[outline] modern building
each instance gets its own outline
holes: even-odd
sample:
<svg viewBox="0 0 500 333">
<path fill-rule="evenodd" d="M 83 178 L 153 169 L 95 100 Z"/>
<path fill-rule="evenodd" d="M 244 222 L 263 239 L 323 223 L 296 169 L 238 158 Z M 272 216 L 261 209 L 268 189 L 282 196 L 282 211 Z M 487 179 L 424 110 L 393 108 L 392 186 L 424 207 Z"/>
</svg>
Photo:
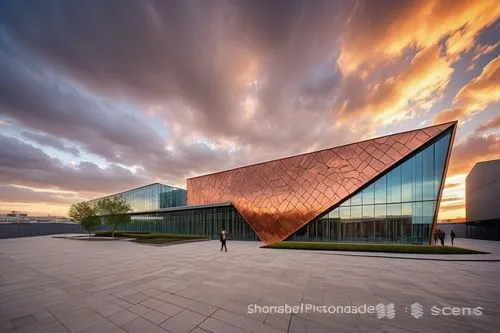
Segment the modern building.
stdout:
<svg viewBox="0 0 500 333">
<path fill-rule="evenodd" d="M 158 183 L 154 183 L 148 185 L 100 198 L 88 201 L 92 204 L 103 199 L 119 195 L 123 196 L 130 205 L 133 213 L 155 210 L 172 207 L 186 206 L 187 194 L 186 190 L 184 189 L 168 185 Z"/>
<path fill-rule="evenodd" d="M 187 179 L 187 191 L 162 184 L 154 184 L 122 193 L 132 206 L 131 223 L 123 228 L 128 231 L 143 231 L 207 235 L 215 239 L 223 226 L 227 229 L 232 239 L 257 240 L 267 243 L 288 240 L 303 240 L 353 242 L 390 242 L 430 244 L 432 231 L 436 227 L 437 213 L 457 122 L 452 122 L 415 130 L 381 137 L 356 143 L 256 164 Z M 184 195 L 186 200 L 161 200 L 172 195 L 171 191 L 177 191 L 179 197 Z"/>
<path fill-rule="evenodd" d="M 500 159 L 476 163 L 466 178 L 466 224 L 467 238 L 494 240 L 500 240 L 500 205 L 498 204 L 500 195 Z"/>
</svg>

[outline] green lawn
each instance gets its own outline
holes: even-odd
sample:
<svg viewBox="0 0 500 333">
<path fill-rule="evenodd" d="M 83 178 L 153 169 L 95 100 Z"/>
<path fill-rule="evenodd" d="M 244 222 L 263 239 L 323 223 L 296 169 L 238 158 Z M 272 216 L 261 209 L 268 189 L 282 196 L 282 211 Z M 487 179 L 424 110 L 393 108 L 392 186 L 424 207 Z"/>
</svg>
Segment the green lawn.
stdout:
<svg viewBox="0 0 500 333">
<path fill-rule="evenodd" d="M 143 232 L 139 233 L 131 232 L 115 232 L 115 237 L 124 238 L 134 238 L 134 241 L 139 243 L 160 244 L 165 244 L 175 242 L 194 240 L 208 239 L 208 236 L 196 235 L 170 234 L 152 233 L 147 233 Z M 112 232 L 105 231 L 107 232 L 96 232 L 95 237 L 112 237 Z"/>
<path fill-rule="evenodd" d="M 308 242 L 288 242 L 280 242 L 269 245 L 261 246 L 264 248 L 283 249 L 306 250 L 339 251 L 351 251 L 374 252 L 391 253 L 424 254 L 485 254 L 488 252 L 483 252 L 451 246 L 435 246 L 421 245 L 399 244 L 381 244 L 371 243 L 363 244 L 341 243 Z"/>
</svg>

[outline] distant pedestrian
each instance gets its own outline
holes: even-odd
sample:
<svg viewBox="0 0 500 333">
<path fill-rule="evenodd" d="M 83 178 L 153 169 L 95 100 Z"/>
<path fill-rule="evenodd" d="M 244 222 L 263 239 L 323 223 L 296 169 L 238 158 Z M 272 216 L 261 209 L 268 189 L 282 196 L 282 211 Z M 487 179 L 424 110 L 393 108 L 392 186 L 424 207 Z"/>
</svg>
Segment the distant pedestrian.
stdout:
<svg viewBox="0 0 500 333">
<path fill-rule="evenodd" d="M 454 244 L 455 234 L 453 228 L 450 233 L 451 243 L 452 247 Z"/>
<path fill-rule="evenodd" d="M 438 243 L 439 238 L 439 234 L 440 230 L 438 229 L 436 230 L 434 230 L 434 244 L 437 245 Z"/>
<path fill-rule="evenodd" d="M 221 250 L 219 251 L 222 251 L 224 247 L 225 251 L 226 252 L 227 252 L 227 248 L 226 244 L 227 238 L 227 233 L 225 229 L 223 228 L 220 234 Z"/>
<path fill-rule="evenodd" d="M 444 246 L 444 241 L 446 237 L 446 235 L 444 231 L 440 230 L 438 231 L 439 233 L 439 238 L 442 246 Z"/>
</svg>

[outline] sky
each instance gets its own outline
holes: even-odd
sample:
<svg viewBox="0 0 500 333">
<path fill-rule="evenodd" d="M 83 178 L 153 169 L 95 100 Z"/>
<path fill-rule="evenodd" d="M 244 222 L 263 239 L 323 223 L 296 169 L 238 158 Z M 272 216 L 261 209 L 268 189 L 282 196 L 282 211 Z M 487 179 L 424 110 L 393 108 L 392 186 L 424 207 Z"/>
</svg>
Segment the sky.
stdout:
<svg viewBox="0 0 500 333">
<path fill-rule="evenodd" d="M 440 220 L 464 217 L 465 176 L 476 162 L 500 158 L 500 2 L 492 0 L 468 1 L 443 0 L 393 1 L 238 1 L 60 0 L 35 1 L 8 0 L 0 2 L 0 211 L 18 210 L 34 215 L 65 215 L 72 203 L 128 189 L 157 181 L 185 188 L 185 178 L 432 125 L 457 119 L 459 123 L 439 213 Z"/>
</svg>

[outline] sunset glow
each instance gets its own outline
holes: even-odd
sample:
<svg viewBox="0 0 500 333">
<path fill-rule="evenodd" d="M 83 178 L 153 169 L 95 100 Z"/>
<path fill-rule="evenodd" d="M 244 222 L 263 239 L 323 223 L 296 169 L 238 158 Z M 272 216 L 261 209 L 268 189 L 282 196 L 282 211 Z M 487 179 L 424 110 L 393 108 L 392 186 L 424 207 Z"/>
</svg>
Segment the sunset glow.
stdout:
<svg viewBox="0 0 500 333">
<path fill-rule="evenodd" d="M 500 158 L 500 9 L 498 1 L 343 1 L 244 1 L 162 2 L 124 0 L 118 10 L 113 1 L 59 2 L 25 4 L 19 0 L 0 4 L 0 81 L 9 83 L 0 87 L 0 212 L 18 210 L 34 215 L 66 215 L 71 203 L 129 189 L 157 181 L 186 188 L 185 178 L 194 176 L 455 120 L 459 120 L 438 219 L 465 218 L 465 177 L 476 162 Z"/>
</svg>

